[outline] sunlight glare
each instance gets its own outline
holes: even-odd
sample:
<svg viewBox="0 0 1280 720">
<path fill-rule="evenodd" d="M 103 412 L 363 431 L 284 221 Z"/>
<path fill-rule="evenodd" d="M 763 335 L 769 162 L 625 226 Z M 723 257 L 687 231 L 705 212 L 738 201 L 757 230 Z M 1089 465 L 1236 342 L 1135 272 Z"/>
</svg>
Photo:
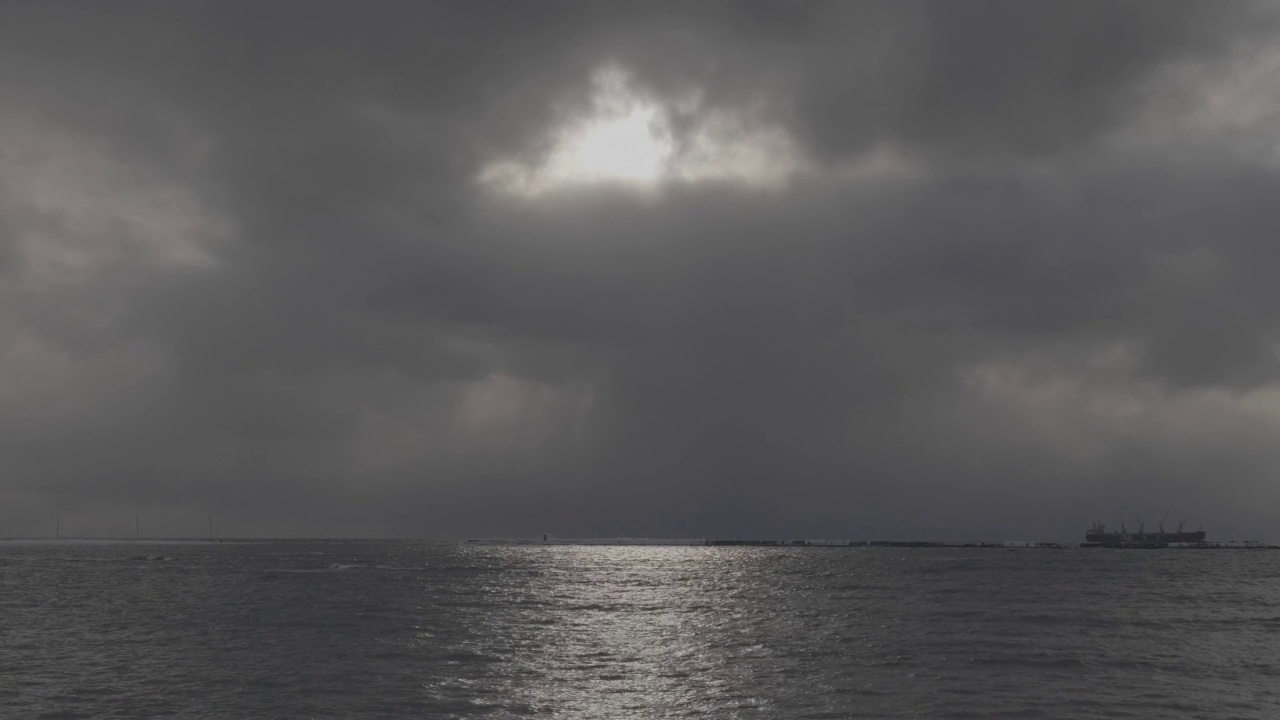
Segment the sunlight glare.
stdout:
<svg viewBox="0 0 1280 720">
<path fill-rule="evenodd" d="M 635 89 L 626 70 L 609 66 L 592 76 L 591 112 L 585 117 L 568 123 L 553 134 L 551 148 L 539 164 L 528 164 L 511 160 L 493 162 L 482 169 L 477 179 L 483 184 L 513 195 L 532 198 L 555 192 L 591 186 L 610 185 L 647 193 L 670 183 L 728 182 L 739 186 L 763 189 L 779 188 L 804 168 L 801 155 L 789 136 L 779 128 L 760 128 L 723 111 L 702 111 L 700 95 L 682 102 L 651 97 Z M 679 143 L 673 129 L 672 116 L 677 112 L 696 119 Z"/>
<path fill-rule="evenodd" d="M 662 136 L 663 124 L 657 108 L 650 106 L 637 106 L 621 117 L 610 117 L 589 122 L 567 135 L 551 158 L 545 171 L 548 179 L 572 182 L 596 182 L 613 180 L 640 183 L 652 183 L 659 179 L 672 149 L 670 140 Z"/>
</svg>

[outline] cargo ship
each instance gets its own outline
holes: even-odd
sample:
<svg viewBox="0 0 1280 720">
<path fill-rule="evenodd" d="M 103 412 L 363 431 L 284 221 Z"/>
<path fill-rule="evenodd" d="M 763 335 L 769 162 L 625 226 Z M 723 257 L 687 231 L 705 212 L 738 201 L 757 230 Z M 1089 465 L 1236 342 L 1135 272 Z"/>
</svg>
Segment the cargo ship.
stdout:
<svg viewBox="0 0 1280 720">
<path fill-rule="evenodd" d="M 1144 523 L 1139 519 L 1138 531 L 1131 533 L 1121 520 L 1119 532 L 1109 532 L 1105 524 L 1096 520 L 1089 528 L 1081 547 L 1134 548 L 1193 547 L 1203 547 L 1208 545 L 1205 531 L 1201 528 L 1195 531 L 1183 531 L 1185 519 L 1179 523 L 1176 531 L 1166 532 L 1164 528 L 1164 520 L 1161 521 L 1156 532 L 1146 533 Z"/>
</svg>

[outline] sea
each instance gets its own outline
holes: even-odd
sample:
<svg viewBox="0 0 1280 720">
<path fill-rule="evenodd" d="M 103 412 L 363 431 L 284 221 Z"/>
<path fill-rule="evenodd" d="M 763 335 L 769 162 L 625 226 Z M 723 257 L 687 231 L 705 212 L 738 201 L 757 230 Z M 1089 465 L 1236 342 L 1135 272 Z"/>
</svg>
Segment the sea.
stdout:
<svg viewBox="0 0 1280 720">
<path fill-rule="evenodd" d="M 401 541 L 124 542 L 0 542 L 0 718 L 592 718 L 1280 718 L 1280 554 L 1264 551 L 689 547 L 453 544 Z"/>
</svg>

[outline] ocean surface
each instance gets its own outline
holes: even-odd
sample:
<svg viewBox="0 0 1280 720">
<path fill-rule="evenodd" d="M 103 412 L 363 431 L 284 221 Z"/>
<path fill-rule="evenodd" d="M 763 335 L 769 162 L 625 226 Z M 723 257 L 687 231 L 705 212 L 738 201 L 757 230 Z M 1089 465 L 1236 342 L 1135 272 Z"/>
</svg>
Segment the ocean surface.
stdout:
<svg viewBox="0 0 1280 720">
<path fill-rule="evenodd" d="M 0 718 L 454 718 L 1280 718 L 1280 551 L 1192 551 L 483 546 L 406 542 L 96 543 L 0 542 Z"/>
</svg>

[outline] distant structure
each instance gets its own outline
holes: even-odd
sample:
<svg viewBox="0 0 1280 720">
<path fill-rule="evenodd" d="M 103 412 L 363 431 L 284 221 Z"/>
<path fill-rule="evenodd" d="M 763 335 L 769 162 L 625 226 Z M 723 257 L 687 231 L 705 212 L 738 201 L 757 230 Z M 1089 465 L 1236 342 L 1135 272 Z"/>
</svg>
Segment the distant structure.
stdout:
<svg viewBox="0 0 1280 720">
<path fill-rule="evenodd" d="M 1107 526 L 1102 521 L 1095 521 L 1086 533 L 1085 542 L 1080 547 L 1134 547 L 1149 548 L 1191 546 L 1199 546 L 1208 544 L 1206 534 L 1202 527 L 1195 531 L 1184 531 L 1185 518 L 1179 523 L 1176 531 L 1170 532 L 1165 531 L 1164 523 L 1168 516 L 1168 512 L 1159 524 L 1157 532 L 1149 533 L 1145 531 L 1145 525 L 1141 519 L 1135 515 L 1138 522 L 1137 532 L 1130 532 L 1122 519 L 1117 518 L 1120 522 L 1119 532 L 1108 532 Z"/>
<path fill-rule="evenodd" d="M 545 533 L 541 543 L 536 537 L 517 539 L 489 538 L 472 538 L 464 541 L 469 544 L 505 546 L 514 545 L 523 546 L 541 544 L 560 546 L 683 546 L 794 548 L 891 548 L 992 549 L 1015 550 L 1027 549 L 1062 550 L 1075 547 L 1054 542 L 1025 540 L 1008 540 L 1001 543 L 983 542 L 945 542 L 918 540 L 773 539 L 695 538 L 557 538 L 553 543 Z M 1079 548 L 1166 549 L 1260 549 L 1280 550 L 1280 545 L 1269 545 L 1259 541 L 1205 541 L 1203 529 L 1190 533 L 1185 532 L 1129 533 L 1125 528 L 1119 533 L 1109 533 L 1101 523 L 1095 523 L 1087 535 L 1098 541 L 1081 543 Z"/>
</svg>

